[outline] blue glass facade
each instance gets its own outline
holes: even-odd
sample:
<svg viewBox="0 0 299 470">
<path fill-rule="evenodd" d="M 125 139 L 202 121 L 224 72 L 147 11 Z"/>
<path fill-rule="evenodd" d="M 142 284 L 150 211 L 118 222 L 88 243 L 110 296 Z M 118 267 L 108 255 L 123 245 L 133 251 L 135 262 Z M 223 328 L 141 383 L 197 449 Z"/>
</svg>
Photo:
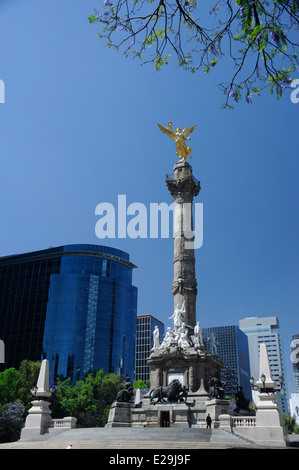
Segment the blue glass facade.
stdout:
<svg viewBox="0 0 299 470">
<path fill-rule="evenodd" d="M 147 359 L 150 355 L 151 348 L 153 347 L 153 332 L 156 326 L 158 326 L 159 332 L 159 338 L 161 343 L 163 341 L 165 328 L 163 323 L 154 317 L 150 315 L 141 315 L 137 317 L 136 345 L 136 353 L 135 376 L 135 380 L 140 380 L 144 381 L 144 382 L 150 378 L 150 367 L 147 362 Z"/>
<path fill-rule="evenodd" d="M 41 333 L 36 341 L 36 353 L 34 358 L 28 348 L 19 356 L 19 362 L 23 359 L 33 359 L 48 358 L 50 365 L 50 380 L 54 380 L 57 376 L 70 377 L 73 382 L 82 378 L 86 371 L 103 368 L 105 373 L 114 372 L 133 377 L 134 370 L 137 303 L 137 289 L 132 284 L 132 270 L 135 266 L 129 260 L 129 255 L 121 250 L 97 245 L 69 245 L 20 256 L 28 269 L 39 271 L 41 261 L 56 259 L 55 269 L 45 271 L 43 281 L 46 285 L 43 295 L 43 309 L 38 314 L 32 304 L 33 323 L 39 319 L 42 324 Z M 20 325 L 28 323 L 25 311 L 19 310 L 18 315 Z M 17 335 L 17 342 L 27 342 L 31 332 L 28 330 L 21 341 L 20 331 Z M 18 265 L 17 255 L 14 260 L 14 266 Z M 0 277 L 1 275 L 1 263 L 5 258 L 0 259 Z M 14 284 L 18 284 L 17 278 Z"/>
<path fill-rule="evenodd" d="M 11 367 L 19 368 L 21 361 L 25 359 L 36 361 L 41 359 L 42 353 L 42 346 L 47 305 L 50 277 L 52 273 L 59 273 L 61 261 L 59 250 L 55 249 L 9 256 L 0 258 L 0 338 L 5 342 L 5 364 L 0 364 L 0 370 Z"/>
<path fill-rule="evenodd" d="M 203 328 L 203 339 L 209 352 L 211 352 L 211 339 L 213 335 L 216 342 L 217 353 L 220 359 L 224 364 L 221 373 L 221 378 L 226 384 L 225 392 L 229 397 L 234 397 L 240 386 L 243 387 L 243 391 L 246 398 L 250 400 L 252 399 L 252 394 L 250 380 L 250 368 L 248 342 L 247 336 L 236 326 L 226 326 Z"/>
</svg>

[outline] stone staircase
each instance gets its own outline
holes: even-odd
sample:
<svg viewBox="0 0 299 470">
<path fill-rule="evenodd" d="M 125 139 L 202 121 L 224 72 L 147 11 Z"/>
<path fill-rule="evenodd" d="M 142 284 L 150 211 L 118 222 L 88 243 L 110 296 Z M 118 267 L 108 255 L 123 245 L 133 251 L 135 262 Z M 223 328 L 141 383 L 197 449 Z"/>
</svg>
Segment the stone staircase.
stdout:
<svg viewBox="0 0 299 470">
<path fill-rule="evenodd" d="M 88 441 L 101 443 L 102 446 L 117 448 L 159 448 L 194 448 L 204 445 L 213 447 L 217 446 L 228 447 L 249 447 L 252 443 L 223 429 L 187 428 L 177 428 L 173 427 L 165 428 L 145 428 L 138 427 L 134 428 L 81 428 L 62 430 L 54 434 L 50 433 L 30 440 L 31 441 L 57 442 L 57 444 L 64 442 L 74 443 L 75 442 L 84 442 L 86 446 Z"/>
</svg>

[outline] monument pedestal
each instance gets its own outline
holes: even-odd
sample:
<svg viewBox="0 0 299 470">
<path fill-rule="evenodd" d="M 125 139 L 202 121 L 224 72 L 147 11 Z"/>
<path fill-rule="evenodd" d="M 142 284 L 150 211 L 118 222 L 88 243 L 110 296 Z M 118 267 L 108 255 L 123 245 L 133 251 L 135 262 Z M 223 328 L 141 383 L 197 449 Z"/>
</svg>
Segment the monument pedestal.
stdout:
<svg viewBox="0 0 299 470">
<path fill-rule="evenodd" d="M 267 440 L 268 444 L 274 445 L 278 447 L 285 447 L 288 437 L 284 424 L 283 418 L 279 408 L 276 402 L 277 398 L 275 393 L 260 393 L 259 396 L 260 401 L 257 406 L 255 433 L 254 437 L 256 443 L 262 442 Z"/>
<path fill-rule="evenodd" d="M 120 427 L 124 426 L 135 427 L 147 426 L 154 427 L 181 427 L 186 428 L 193 427 L 197 428 L 206 427 L 206 421 L 207 411 L 211 414 L 215 428 L 217 427 L 219 415 L 227 412 L 229 402 L 225 400 L 214 400 L 208 401 L 209 395 L 209 384 L 212 377 L 219 374 L 223 364 L 218 357 L 206 352 L 202 347 L 195 347 L 191 345 L 185 349 L 177 346 L 173 346 L 167 349 L 154 349 L 148 360 L 150 367 L 150 378 L 151 390 L 139 403 L 135 404 L 120 402 L 114 402 L 110 411 L 107 427 Z M 170 383 L 176 379 L 181 383 L 179 395 L 174 402 L 160 395 L 160 391 L 167 388 Z M 152 393 L 156 391 L 156 396 Z"/>
<path fill-rule="evenodd" d="M 162 386 L 167 386 L 173 378 L 177 378 L 181 381 L 182 385 L 188 387 L 188 398 L 204 396 L 208 399 L 209 387 L 209 381 L 213 375 L 220 375 L 221 368 L 223 364 L 218 357 L 206 352 L 205 350 L 191 346 L 185 349 L 175 346 L 168 349 L 155 349 L 147 361 L 150 367 L 150 384 L 152 389 Z"/>
<path fill-rule="evenodd" d="M 220 421 L 219 419 L 220 415 L 228 415 L 229 413 L 229 400 L 221 399 L 211 399 L 213 400 L 206 401 L 206 408 L 207 414 L 210 414 L 212 421 L 212 428 L 216 428 L 220 427 Z"/>
<path fill-rule="evenodd" d="M 136 407 L 132 408 L 132 427 L 172 427 L 187 428 L 191 427 L 191 415 L 189 406 L 183 403 L 166 403 L 153 405 L 149 403 L 142 403 L 142 407 Z"/>
<path fill-rule="evenodd" d="M 106 427 L 131 427 L 132 423 L 132 416 L 131 409 L 134 405 L 129 404 L 131 403 L 118 402 L 114 402 L 111 407 L 109 414 L 108 421 L 106 425 Z"/>
<path fill-rule="evenodd" d="M 36 436 L 41 435 L 48 433 L 49 423 L 51 419 L 51 411 L 49 407 L 49 402 L 45 400 L 35 400 L 31 402 L 33 407 L 29 410 L 26 420 L 25 426 L 22 430 L 20 439 L 23 440 L 29 439 Z"/>
<path fill-rule="evenodd" d="M 108 421 L 105 427 L 166 427 L 189 428 L 206 428 L 206 417 L 209 412 L 212 419 L 212 427 L 215 428 L 219 427 L 219 416 L 228 413 L 229 405 L 229 400 L 214 399 L 207 402 L 207 396 L 202 396 L 198 394 L 189 394 L 186 402 L 170 402 L 151 404 L 148 396 L 143 398 L 142 402 L 137 405 L 133 404 L 114 402 L 111 408 Z"/>
</svg>

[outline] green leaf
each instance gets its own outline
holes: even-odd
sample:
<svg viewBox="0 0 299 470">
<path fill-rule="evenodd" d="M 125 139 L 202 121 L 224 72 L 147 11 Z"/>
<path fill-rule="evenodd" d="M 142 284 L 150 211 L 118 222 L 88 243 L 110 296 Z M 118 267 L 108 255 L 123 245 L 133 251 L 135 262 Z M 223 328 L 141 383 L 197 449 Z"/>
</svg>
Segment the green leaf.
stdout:
<svg viewBox="0 0 299 470">
<path fill-rule="evenodd" d="M 235 35 L 235 39 L 238 40 L 243 39 L 247 37 L 247 34 L 245 33 L 239 33 Z"/>
<path fill-rule="evenodd" d="M 94 22 L 98 21 L 98 17 L 97 19 L 94 15 L 90 15 L 88 18 L 90 23 L 96 23 Z"/>
<path fill-rule="evenodd" d="M 262 52 L 266 47 L 268 43 L 268 41 L 266 37 L 261 37 L 259 41 L 259 52 Z M 277 50 L 274 51 L 277 52 Z"/>
<path fill-rule="evenodd" d="M 161 69 L 162 65 L 167 64 L 167 61 L 161 56 L 154 58 L 155 65 L 154 70 L 158 71 L 159 70 Z"/>
</svg>

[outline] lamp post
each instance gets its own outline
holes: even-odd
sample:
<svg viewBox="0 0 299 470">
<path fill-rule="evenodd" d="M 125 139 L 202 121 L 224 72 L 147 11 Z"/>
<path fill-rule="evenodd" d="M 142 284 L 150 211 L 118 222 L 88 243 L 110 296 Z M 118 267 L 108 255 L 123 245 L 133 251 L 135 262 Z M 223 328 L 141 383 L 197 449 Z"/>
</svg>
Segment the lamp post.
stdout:
<svg viewBox="0 0 299 470">
<path fill-rule="evenodd" d="M 266 377 L 264 373 L 262 373 L 260 377 L 260 380 L 262 384 L 262 387 L 259 386 L 260 390 L 261 393 L 274 394 L 275 392 L 276 386 L 275 382 L 268 382 L 266 387 Z"/>
<path fill-rule="evenodd" d="M 263 386 L 260 391 L 263 393 L 267 393 L 267 390 L 265 385 L 266 381 L 266 377 L 264 373 L 262 373 L 260 377 L 260 379 L 262 383 Z"/>
<path fill-rule="evenodd" d="M 283 394 L 283 390 L 284 380 L 283 376 L 280 375 L 279 378 L 280 388 L 280 390 Z"/>
<path fill-rule="evenodd" d="M 39 387 L 36 386 L 32 387 L 30 391 L 33 396 L 35 397 L 38 390 L 38 388 Z"/>
</svg>

